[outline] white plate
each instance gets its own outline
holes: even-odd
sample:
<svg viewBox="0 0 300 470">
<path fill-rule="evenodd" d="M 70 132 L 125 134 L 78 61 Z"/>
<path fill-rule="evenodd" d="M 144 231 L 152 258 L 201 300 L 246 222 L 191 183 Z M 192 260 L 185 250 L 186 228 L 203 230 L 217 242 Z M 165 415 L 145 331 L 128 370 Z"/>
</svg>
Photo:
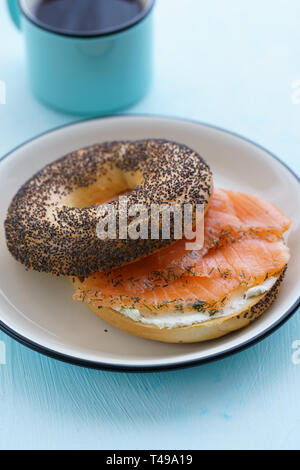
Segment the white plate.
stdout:
<svg viewBox="0 0 300 470">
<path fill-rule="evenodd" d="M 299 304 L 299 276 L 300 252 L 296 247 L 300 237 L 300 184 L 296 176 L 281 162 L 266 150 L 249 141 L 231 133 L 199 123 L 184 120 L 146 116 L 117 116 L 103 119 L 88 120 L 53 130 L 34 139 L 14 150 L 0 162 L 0 185 L 1 189 L 0 210 L 1 215 L 0 244 L 0 326 L 7 333 L 32 348 L 56 358 L 91 367 L 121 370 L 151 370 L 187 366 L 223 356 L 253 343 L 272 331 L 291 315 Z M 24 267 L 13 259 L 6 248 L 3 223 L 10 200 L 21 185 L 44 165 L 77 148 L 108 140 L 149 138 L 149 137 L 169 139 L 184 143 L 198 151 L 209 163 L 213 171 L 216 186 L 258 194 L 264 197 L 286 212 L 293 221 L 292 228 L 287 236 L 292 255 L 288 271 L 277 301 L 263 316 L 246 328 L 217 340 L 205 343 L 186 345 L 158 343 L 132 336 L 107 324 L 92 314 L 84 305 L 72 301 L 73 290 L 68 280 L 56 278 L 46 274 L 25 271 Z"/>
</svg>

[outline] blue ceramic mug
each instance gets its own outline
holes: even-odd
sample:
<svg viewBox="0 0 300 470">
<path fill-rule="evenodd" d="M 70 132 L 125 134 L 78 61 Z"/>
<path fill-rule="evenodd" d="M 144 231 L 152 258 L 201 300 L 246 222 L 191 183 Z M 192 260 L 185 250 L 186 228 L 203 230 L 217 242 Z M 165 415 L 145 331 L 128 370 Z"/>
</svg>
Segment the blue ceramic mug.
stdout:
<svg viewBox="0 0 300 470">
<path fill-rule="evenodd" d="M 34 7 L 39 0 L 7 0 L 10 13 L 13 20 L 17 27 L 21 29 L 24 35 L 29 73 L 29 82 L 34 93 L 42 102 L 64 112 L 87 115 L 106 114 L 128 106 L 140 99 L 148 90 L 151 78 L 152 66 L 152 17 L 154 0 L 139 0 L 142 8 L 140 13 L 130 21 L 112 30 L 107 30 L 97 34 L 78 35 L 65 31 L 56 30 L 38 21 L 32 13 Z"/>
</svg>

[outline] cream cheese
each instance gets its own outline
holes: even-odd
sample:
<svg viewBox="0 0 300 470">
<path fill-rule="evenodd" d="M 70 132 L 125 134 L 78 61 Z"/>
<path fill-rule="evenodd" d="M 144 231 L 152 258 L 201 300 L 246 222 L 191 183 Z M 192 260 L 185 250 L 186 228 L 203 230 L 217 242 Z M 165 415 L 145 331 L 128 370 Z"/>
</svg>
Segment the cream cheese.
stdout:
<svg viewBox="0 0 300 470">
<path fill-rule="evenodd" d="M 253 287 L 247 290 L 247 291 L 245 294 L 245 298 L 247 299 L 255 297 L 260 295 L 264 293 L 271 288 L 274 284 L 276 280 L 276 278 L 275 277 L 271 277 L 264 282 L 264 283 Z"/>
<path fill-rule="evenodd" d="M 224 307 L 220 310 L 212 317 L 208 310 L 207 312 L 187 313 L 177 312 L 167 315 L 143 316 L 137 308 L 122 308 L 118 309 L 119 313 L 135 321 L 148 325 L 152 325 L 161 329 L 166 328 L 170 329 L 178 327 L 189 326 L 195 324 L 204 322 L 213 319 L 211 318 L 225 317 L 233 314 L 239 310 L 243 309 L 250 305 L 253 299 L 271 289 L 277 280 L 277 277 L 271 277 L 259 285 L 248 289 L 240 290 L 234 294 Z"/>
</svg>

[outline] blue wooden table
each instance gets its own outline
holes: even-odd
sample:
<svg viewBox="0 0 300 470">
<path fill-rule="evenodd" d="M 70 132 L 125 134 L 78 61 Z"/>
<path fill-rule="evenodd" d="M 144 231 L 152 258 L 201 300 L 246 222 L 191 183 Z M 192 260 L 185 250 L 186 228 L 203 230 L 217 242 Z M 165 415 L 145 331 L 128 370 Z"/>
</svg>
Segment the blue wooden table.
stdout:
<svg viewBox="0 0 300 470">
<path fill-rule="evenodd" d="M 117 373 L 88 370 L 55 361 L 23 347 L 0 332 L 0 362 L 4 362 L 3 350 L 6 349 L 6 364 L 0 365 L 0 448 L 57 448 L 159 449 L 300 448 L 300 367 L 292 348 L 294 341 L 300 340 L 300 317 L 298 312 L 281 328 L 270 337 L 247 350 L 220 361 L 184 370 L 146 374 Z M 197 0 L 159 0 L 156 10 L 155 75 L 151 91 L 146 98 L 127 112 L 163 114 L 201 120 L 238 132 L 268 148 L 300 174 L 300 6 L 298 0 L 212 0 L 208 2 Z M 79 117 L 59 114 L 42 106 L 31 95 L 27 88 L 23 38 L 10 24 L 3 0 L 0 5 L 0 79 L 6 83 L 6 104 L 0 105 L 0 155 L 4 154 L 24 140 L 58 125 L 74 121 Z"/>
</svg>

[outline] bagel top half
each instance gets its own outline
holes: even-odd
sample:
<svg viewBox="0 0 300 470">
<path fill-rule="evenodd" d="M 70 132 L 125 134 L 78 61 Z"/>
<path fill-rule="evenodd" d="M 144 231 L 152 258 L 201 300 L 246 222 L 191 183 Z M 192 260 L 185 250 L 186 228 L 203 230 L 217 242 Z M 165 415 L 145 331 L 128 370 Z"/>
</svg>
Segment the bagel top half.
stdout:
<svg viewBox="0 0 300 470">
<path fill-rule="evenodd" d="M 5 230 L 8 249 L 14 257 L 28 268 L 59 275 L 76 276 L 87 276 L 95 272 L 104 271 L 138 260 L 168 245 L 175 240 L 172 230 L 170 239 L 124 239 L 119 238 L 102 240 L 97 237 L 96 230 L 99 219 L 96 202 L 107 199 L 124 191 L 131 191 L 128 196 L 128 211 L 133 204 L 141 204 L 150 209 L 151 204 L 176 203 L 190 203 L 194 210 L 199 203 L 206 209 L 212 193 L 212 174 L 207 164 L 199 154 L 186 146 L 166 140 L 148 139 L 148 140 L 107 142 L 75 151 L 46 166 L 23 185 L 14 197 L 9 207 L 5 223 Z M 113 200 L 118 219 L 118 200 Z"/>
</svg>

